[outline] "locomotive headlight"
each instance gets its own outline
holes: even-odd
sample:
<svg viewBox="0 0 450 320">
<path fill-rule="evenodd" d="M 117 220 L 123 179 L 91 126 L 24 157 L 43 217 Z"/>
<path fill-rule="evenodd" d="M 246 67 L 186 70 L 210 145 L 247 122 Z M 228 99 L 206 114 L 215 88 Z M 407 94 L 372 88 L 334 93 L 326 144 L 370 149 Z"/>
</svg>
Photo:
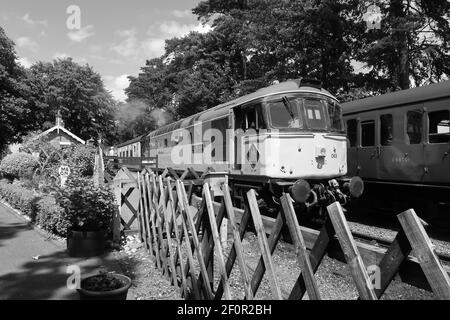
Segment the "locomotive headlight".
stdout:
<svg viewBox="0 0 450 320">
<path fill-rule="evenodd" d="M 296 202 L 301 203 L 305 203 L 308 198 L 310 194 L 311 190 L 310 186 L 308 182 L 302 179 L 299 179 L 299 180 L 295 182 L 293 186 L 291 186 L 289 190 L 292 197 Z"/>
<path fill-rule="evenodd" d="M 321 146 L 316 146 L 316 157 L 324 157 L 326 156 L 327 150 L 325 147 Z"/>
<path fill-rule="evenodd" d="M 349 190 L 352 197 L 358 198 L 363 194 L 364 190 L 364 183 L 362 179 L 358 176 L 354 176 L 350 181 L 349 186 Z"/>
</svg>

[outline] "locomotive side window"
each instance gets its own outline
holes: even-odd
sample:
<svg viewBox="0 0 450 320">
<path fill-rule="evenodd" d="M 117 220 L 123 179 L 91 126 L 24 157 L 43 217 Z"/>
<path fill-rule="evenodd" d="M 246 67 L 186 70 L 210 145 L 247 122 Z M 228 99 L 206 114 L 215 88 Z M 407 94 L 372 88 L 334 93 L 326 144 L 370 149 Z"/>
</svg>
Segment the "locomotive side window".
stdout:
<svg viewBox="0 0 450 320">
<path fill-rule="evenodd" d="M 385 114 L 380 116 L 380 142 L 382 146 L 388 146 L 392 145 L 393 139 L 393 118 L 392 114 Z"/>
<path fill-rule="evenodd" d="M 327 101 L 329 117 L 330 117 L 331 129 L 332 131 L 343 132 L 343 128 L 342 111 L 341 106 L 340 106 L 334 101 Z"/>
<path fill-rule="evenodd" d="M 349 140 L 350 144 L 350 147 L 355 147 L 357 143 L 357 120 L 355 119 L 351 119 L 347 121 L 347 136 Z"/>
<path fill-rule="evenodd" d="M 417 110 L 412 110 L 407 112 L 407 128 L 406 128 L 408 139 L 409 137 L 409 144 L 420 144 L 422 141 L 422 127 L 423 127 L 422 123 L 422 119 L 423 115 L 421 110 L 415 109 Z"/>
<path fill-rule="evenodd" d="M 371 120 L 367 121 L 365 121 L 361 122 L 361 146 L 364 147 L 368 147 L 375 146 L 375 121 Z"/>
<path fill-rule="evenodd" d="M 428 114 L 429 124 L 429 143 L 448 143 L 450 140 L 450 115 L 448 110 L 441 110 L 439 111 L 431 112 Z"/>
</svg>

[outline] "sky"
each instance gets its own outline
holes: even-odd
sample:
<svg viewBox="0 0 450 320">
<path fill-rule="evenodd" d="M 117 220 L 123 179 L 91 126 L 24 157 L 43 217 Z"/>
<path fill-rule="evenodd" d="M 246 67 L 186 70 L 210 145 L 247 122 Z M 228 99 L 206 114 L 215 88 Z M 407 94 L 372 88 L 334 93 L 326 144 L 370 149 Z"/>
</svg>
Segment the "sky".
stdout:
<svg viewBox="0 0 450 320">
<path fill-rule="evenodd" d="M 51 61 L 57 58 L 72 57 L 76 63 L 91 65 L 102 77 L 106 86 L 116 99 L 123 101 L 126 97 L 123 91 L 129 84 L 127 77 L 137 75 L 147 59 L 161 56 L 164 52 L 164 40 L 185 35 L 192 31 L 205 32 L 209 30 L 209 26 L 202 26 L 190 10 L 201 0 L 108 0 L 37 0 L 0 0 L 0 26 L 4 28 L 7 36 L 15 42 L 19 63 L 26 67 L 37 61 Z"/>
</svg>

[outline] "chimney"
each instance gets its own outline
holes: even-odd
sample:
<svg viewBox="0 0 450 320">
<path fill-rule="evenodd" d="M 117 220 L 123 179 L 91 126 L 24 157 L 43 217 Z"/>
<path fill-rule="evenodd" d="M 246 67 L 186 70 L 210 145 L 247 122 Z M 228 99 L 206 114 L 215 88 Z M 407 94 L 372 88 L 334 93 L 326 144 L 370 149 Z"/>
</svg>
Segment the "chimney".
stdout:
<svg viewBox="0 0 450 320">
<path fill-rule="evenodd" d="M 63 124 L 61 113 L 59 109 L 56 115 L 56 126 L 63 127 L 64 127 L 64 122 Z"/>
</svg>

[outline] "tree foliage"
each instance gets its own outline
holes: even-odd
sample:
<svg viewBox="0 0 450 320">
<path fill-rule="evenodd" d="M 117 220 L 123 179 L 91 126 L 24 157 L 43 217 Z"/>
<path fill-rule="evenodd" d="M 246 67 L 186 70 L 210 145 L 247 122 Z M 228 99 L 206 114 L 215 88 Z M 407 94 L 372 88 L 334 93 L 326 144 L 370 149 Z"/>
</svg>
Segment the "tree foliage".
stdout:
<svg viewBox="0 0 450 320">
<path fill-rule="evenodd" d="M 29 107 L 34 112 L 28 116 L 28 122 L 35 125 L 35 129 L 53 126 L 56 113 L 60 110 L 66 128 L 75 134 L 86 140 L 92 138 L 96 139 L 99 135 L 108 141 L 115 140 L 110 128 L 114 126 L 115 103 L 110 93 L 105 89 L 100 75 L 93 70 L 89 65 L 81 66 L 74 62 L 70 57 L 66 59 L 57 59 L 50 63 L 38 62 L 30 68 L 26 81 L 30 88 L 28 99 Z"/>
<path fill-rule="evenodd" d="M 381 0 L 367 1 L 345 0 L 322 0 L 268 1 L 250 0 L 231 1 L 219 0 L 203 0 L 192 10 L 199 20 L 212 26 L 212 30 L 205 34 L 192 32 L 185 37 L 166 40 L 165 55 L 148 61 L 137 77 L 132 77 L 130 85 L 126 92 L 130 100 L 143 100 L 150 110 L 157 108 L 169 111 L 177 118 L 185 117 L 278 81 L 303 77 L 320 79 L 324 86 L 345 101 L 389 91 L 408 88 L 412 85 L 422 85 L 447 79 L 450 73 L 449 28 L 450 2 L 443 0 Z M 381 7 L 382 18 L 381 29 L 368 31 L 363 17 L 371 3 Z M 365 66 L 366 71 L 354 70 L 357 64 Z"/>
<path fill-rule="evenodd" d="M 54 60 L 53 62 L 37 62 L 27 70 L 17 64 L 17 56 L 14 48 L 14 44 L 0 27 L 0 136 L 0 152 L 4 151 L 8 144 L 21 141 L 22 137 L 31 131 L 47 129 L 54 125 L 57 110 L 60 109 L 67 129 L 86 140 L 100 136 L 108 143 L 113 144 L 116 140 L 115 131 L 110 129 L 114 126 L 114 117 L 116 110 L 116 103 L 109 92 L 105 89 L 101 76 L 88 65 L 82 66 L 74 62 L 71 58 Z"/>
<path fill-rule="evenodd" d="M 26 123 L 21 121 L 23 114 L 31 113 L 26 107 L 26 100 L 24 96 L 27 89 L 22 80 L 26 71 L 18 65 L 16 61 L 17 58 L 14 47 L 14 43 L 7 37 L 3 29 L 0 26 L 0 125 L 0 153 L 5 149 L 8 143 L 18 141 L 22 133 L 26 131 Z"/>
</svg>

